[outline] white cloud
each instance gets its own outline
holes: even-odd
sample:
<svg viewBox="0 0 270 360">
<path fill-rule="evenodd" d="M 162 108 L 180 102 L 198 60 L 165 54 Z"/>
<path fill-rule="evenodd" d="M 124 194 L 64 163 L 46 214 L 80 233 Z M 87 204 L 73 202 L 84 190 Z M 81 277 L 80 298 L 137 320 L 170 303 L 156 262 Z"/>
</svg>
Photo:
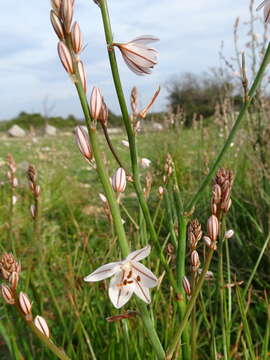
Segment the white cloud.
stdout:
<svg viewBox="0 0 270 360">
<path fill-rule="evenodd" d="M 198 0 L 194 1 L 164 0 L 108 0 L 111 18 L 115 39 L 119 41 L 127 41 L 138 35 L 151 34 L 158 36 L 162 40 L 156 46 L 160 53 L 160 64 L 156 66 L 152 75 L 147 77 L 138 77 L 129 71 L 118 53 L 120 70 L 127 97 L 133 85 L 137 86 L 143 96 L 142 105 L 148 100 L 159 84 L 163 85 L 173 76 L 186 71 L 200 72 L 219 64 L 218 53 L 221 41 L 225 40 L 226 52 L 229 56 L 233 55 L 232 27 L 237 15 L 246 20 L 248 13 L 248 0 Z M 0 120 L 15 116 L 21 111 L 42 111 L 42 104 L 46 96 L 50 104 L 55 104 L 53 113 L 57 115 L 66 115 L 72 113 L 81 117 L 81 110 L 72 85 L 61 65 L 56 52 L 57 40 L 49 21 L 50 1 L 10 0 L 1 5 L 2 18 L 0 25 L 1 39 L 0 62 L 0 72 L 2 92 L 1 97 Z M 119 112 L 108 63 L 99 8 L 89 0 L 76 0 L 75 18 L 79 21 L 84 34 L 84 40 L 87 46 L 82 56 L 86 66 L 90 86 L 94 84 L 101 87 L 107 103 L 113 111 Z M 166 101 L 166 92 L 164 88 L 154 110 L 164 109 Z"/>
</svg>

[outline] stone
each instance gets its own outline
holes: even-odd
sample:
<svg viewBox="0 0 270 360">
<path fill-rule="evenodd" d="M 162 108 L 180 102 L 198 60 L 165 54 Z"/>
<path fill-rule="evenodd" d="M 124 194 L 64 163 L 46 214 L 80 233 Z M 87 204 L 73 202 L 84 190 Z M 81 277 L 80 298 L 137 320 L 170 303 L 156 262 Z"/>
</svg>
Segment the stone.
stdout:
<svg viewBox="0 0 270 360">
<path fill-rule="evenodd" d="M 26 136 L 26 133 L 24 129 L 23 129 L 19 126 L 15 124 L 15 125 L 12 126 L 8 131 L 8 135 L 12 137 L 22 137 Z"/>
<path fill-rule="evenodd" d="M 45 127 L 45 134 L 51 136 L 55 136 L 57 132 L 57 130 L 54 126 L 50 125 L 47 124 Z"/>
</svg>

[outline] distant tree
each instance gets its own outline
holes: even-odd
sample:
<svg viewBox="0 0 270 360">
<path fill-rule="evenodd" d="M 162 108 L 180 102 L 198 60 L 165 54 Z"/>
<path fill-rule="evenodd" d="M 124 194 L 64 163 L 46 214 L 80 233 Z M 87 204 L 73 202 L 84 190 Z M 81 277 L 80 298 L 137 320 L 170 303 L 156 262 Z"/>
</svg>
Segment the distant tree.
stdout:
<svg viewBox="0 0 270 360">
<path fill-rule="evenodd" d="M 223 102 L 225 98 L 230 98 L 238 104 L 241 102 L 241 96 L 237 95 L 236 87 L 229 77 L 220 76 L 219 72 L 213 69 L 210 73 L 203 73 L 202 75 L 198 75 L 191 73 L 185 73 L 177 79 L 170 82 L 167 87 L 169 93 L 168 98 L 170 106 L 175 113 L 180 107 L 185 113 L 186 123 L 185 125 L 189 126 L 194 116 L 194 114 L 201 115 L 208 117 L 214 114 L 216 104 Z"/>
</svg>

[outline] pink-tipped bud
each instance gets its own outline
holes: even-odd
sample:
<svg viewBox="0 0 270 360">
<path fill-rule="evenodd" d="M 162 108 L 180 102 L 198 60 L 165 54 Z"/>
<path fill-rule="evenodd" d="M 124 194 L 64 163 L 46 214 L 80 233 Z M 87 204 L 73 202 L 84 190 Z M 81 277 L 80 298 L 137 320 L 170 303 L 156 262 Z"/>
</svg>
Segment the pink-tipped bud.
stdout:
<svg viewBox="0 0 270 360">
<path fill-rule="evenodd" d="M 50 332 L 47 324 L 45 319 L 39 315 L 35 317 L 34 322 L 35 325 L 42 334 L 43 332 L 43 335 L 49 338 L 50 336 Z"/>
<path fill-rule="evenodd" d="M 54 11 L 58 14 L 60 10 L 61 2 L 63 0 L 51 0 L 51 5 Z"/>
<path fill-rule="evenodd" d="M 77 126 L 75 130 L 75 137 L 77 145 L 79 149 L 82 154 L 86 159 L 86 160 L 91 161 L 92 157 L 92 149 L 89 141 L 89 137 L 87 132 L 83 127 L 79 126 Z"/>
<path fill-rule="evenodd" d="M 58 44 L 58 51 L 59 57 L 65 69 L 69 74 L 73 74 L 74 73 L 74 69 L 73 64 L 72 57 L 70 52 L 66 45 L 61 41 Z"/>
<path fill-rule="evenodd" d="M 164 188 L 165 187 L 159 186 L 158 191 L 159 196 L 162 197 L 164 193 Z"/>
<path fill-rule="evenodd" d="M 36 208 L 34 204 L 33 203 L 30 207 L 30 212 L 33 219 L 37 218 L 36 217 Z"/>
<path fill-rule="evenodd" d="M 62 0 L 61 3 L 61 15 L 66 32 L 69 34 L 72 21 L 73 15 L 73 0 Z"/>
<path fill-rule="evenodd" d="M 86 75 L 83 63 L 81 62 L 83 61 L 78 61 L 78 69 L 81 82 L 85 93 L 87 92 L 87 84 Z"/>
<path fill-rule="evenodd" d="M 72 47 L 74 51 L 76 54 L 80 53 L 81 50 L 83 45 L 82 33 L 80 29 L 79 24 L 76 22 L 75 22 L 72 27 L 71 32 L 71 39 Z"/>
<path fill-rule="evenodd" d="M 215 242 L 217 238 L 219 231 L 219 222 L 216 216 L 215 215 L 211 215 L 208 220 L 207 223 L 207 228 L 208 234 L 212 241 L 213 242 Z"/>
<path fill-rule="evenodd" d="M 25 293 L 21 292 L 19 294 L 19 303 L 20 309 L 25 316 L 27 316 L 30 321 L 32 305 L 28 297 Z"/>
<path fill-rule="evenodd" d="M 15 304 L 15 300 L 14 295 L 12 291 L 9 287 L 5 285 L 1 285 L 1 290 L 2 296 L 4 300 L 7 304 L 13 305 Z"/>
<path fill-rule="evenodd" d="M 54 10 L 51 10 L 50 15 L 50 17 L 51 23 L 55 32 L 59 39 L 60 40 L 64 40 L 65 35 L 64 34 L 64 30 L 61 22 L 59 18 Z"/>
<path fill-rule="evenodd" d="M 213 193 L 212 198 L 215 204 L 219 204 L 221 200 L 222 193 L 221 188 L 218 184 L 215 184 L 213 188 Z"/>
<path fill-rule="evenodd" d="M 105 102 L 103 101 L 99 115 L 98 119 L 103 125 L 107 126 L 109 114 L 108 108 Z"/>
<path fill-rule="evenodd" d="M 9 278 L 9 283 L 12 289 L 15 290 L 16 290 L 18 284 L 19 278 L 19 273 L 17 272 L 12 272 Z"/>
<path fill-rule="evenodd" d="M 191 288 L 190 283 L 187 277 L 185 276 L 184 275 L 182 282 L 182 283 L 184 290 L 189 297 L 191 294 Z"/>
<path fill-rule="evenodd" d="M 200 261 L 198 253 L 195 249 L 194 251 L 192 251 L 191 255 L 191 259 L 192 269 L 194 272 L 197 271 L 200 265 Z"/>
<path fill-rule="evenodd" d="M 120 192 L 124 192 L 126 187 L 126 177 L 125 170 L 122 168 L 118 168 L 116 172 L 113 176 L 111 180 L 112 182 L 112 186 L 115 192 L 120 193 Z"/>
<path fill-rule="evenodd" d="M 212 199 L 211 204 L 211 213 L 214 215 L 218 214 L 217 213 L 217 205 Z"/>
<path fill-rule="evenodd" d="M 204 236 L 203 239 L 205 243 L 208 247 L 211 247 L 211 243 L 212 243 L 210 238 L 208 236 Z"/>
<path fill-rule="evenodd" d="M 92 118 L 95 120 L 99 120 L 98 119 L 101 109 L 103 102 L 103 101 L 100 90 L 96 87 L 94 87 L 90 98 L 90 105 Z"/>
<path fill-rule="evenodd" d="M 230 197 L 227 202 L 226 200 L 226 202 L 223 207 L 224 212 L 227 213 L 229 210 L 232 204 L 232 201 Z"/>
<path fill-rule="evenodd" d="M 224 237 L 226 239 L 228 239 L 234 236 L 234 230 L 230 229 L 231 230 L 226 231 Z"/>
</svg>

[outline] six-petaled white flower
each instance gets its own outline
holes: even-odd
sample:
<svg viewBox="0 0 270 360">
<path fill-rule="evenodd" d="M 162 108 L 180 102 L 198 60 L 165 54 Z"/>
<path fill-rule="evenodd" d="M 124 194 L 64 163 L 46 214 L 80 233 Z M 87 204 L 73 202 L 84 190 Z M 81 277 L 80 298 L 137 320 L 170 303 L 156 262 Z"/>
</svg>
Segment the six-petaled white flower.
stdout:
<svg viewBox="0 0 270 360">
<path fill-rule="evenodd" d="M 153 36 L 149 35 L 145 35 L 136 38 L 126 43 L 113 43 L 112 46 L 117 46 L 121 52 L 124 60 L 129 68 L 136 74 L 139 75 L 150 74 L 153 68 L 157 63 L 158 52 L 154 49 L 148 46 L 149 43 L 158 41 L 159 39 Z"/>
<path fill-rule="evenodd" d="M 126 259 L 122 260 L 123 261 L 109 263 L 98 268 L 92 273 L 83 279 L 87 282 L 96 282 L 113 276 L 110 282 L 109 289 L 109 297 L 115 307 L 120 308 L 129 301 L 133 293 L 134 293 L 145 302 L 149 304 L 151 300 L 149 289 L 155 287 L 157 284 L 157 278 L 149 269 L 139 262 L 140 261 L 149 255 L 151 249 L 150 245 L 129 254 Z"/>
<path fill-rule="evenodd" d="M 265 23 L 266 23 L 270 22 L 270 0 L 264 0 L 257 8 L 256 10 L 258 11 L 259 10 L 262 8 L 264 8 L 264 19 Z"/>
</svg>

